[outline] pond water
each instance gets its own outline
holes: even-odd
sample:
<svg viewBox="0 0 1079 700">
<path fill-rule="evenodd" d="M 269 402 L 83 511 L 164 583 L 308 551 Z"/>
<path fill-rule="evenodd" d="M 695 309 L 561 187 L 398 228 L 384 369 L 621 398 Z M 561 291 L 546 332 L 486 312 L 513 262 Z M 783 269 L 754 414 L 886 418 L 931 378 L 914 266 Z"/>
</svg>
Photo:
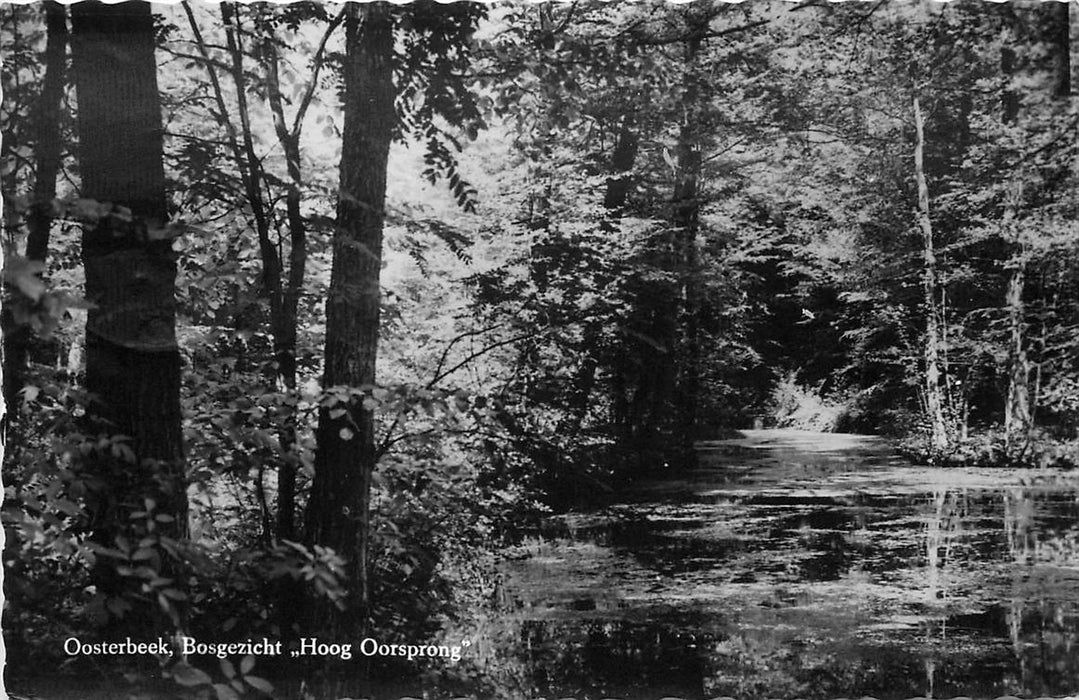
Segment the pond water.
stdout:
<svg viewBox="0 0 1079 700">
<path fill-rule="evenodd" d="M 709 698 L 955 697 L 1043 696 L 1079 693 L 1079 476 L 1052 471 L 942 470 L 910 464 L 875 437 L 779 431 L 745 431 L 743 439 L 702 444 L 700 468 L 685 477 L 644 484 L 603 512 L 560 516 L 517 550 L 503 566 L 499 611 L 473 629 L 467 665 L 471 687 L 505 698 Z"/>
</svg>

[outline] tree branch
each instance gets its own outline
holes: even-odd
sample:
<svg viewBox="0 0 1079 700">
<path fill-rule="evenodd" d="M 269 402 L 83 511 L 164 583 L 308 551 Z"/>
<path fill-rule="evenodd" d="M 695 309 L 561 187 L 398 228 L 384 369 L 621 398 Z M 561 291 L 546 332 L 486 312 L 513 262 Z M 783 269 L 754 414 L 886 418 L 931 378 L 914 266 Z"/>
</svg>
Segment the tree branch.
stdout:
<svg viewBox="0 0 1079 700">
<path fill-rule="evenodd" d="M 293 138 L 298 138 L 306 112 L 312 100 L 318 81 L 319 72 L 322 65 L 322 59 L 328 40 L 332 34 L 345 18 L 346 11 L 344 7 L 330 23 L 322 37 L 316 51 L 311 60 L 312 75 L 295 117 L 291 132 Z"/>
<path fill-rule="evenodd" d="M 452 367 L 436 375 L 425 387 L 429 389 L 434 387 L 440 381 L 486 353 L 513 343 L 533 337 L 538 334 L 530 331 L 495 343 L 472 353 Z"/>
<path fill-rule="evenodd" d="M 638 37 L 637 44 L 645 46 L 664 46 L 679 43 L 690 40 L 698 40 L 702 41 L 721 37 L 750 30 L 770 23 L 770 19 L 764 19 L 713 32 L 705 31 L 698 31 L 684 32 L 664 37 L 646 38 Z"/>
<path fill-rule="evenodd" d="M 435 375 L 437 376 L 444 366 L 449 353 L 453 346 L 459 341 L 469 337 L 475 337 L 499 328 L 504 324 L 497 324 L 481 329 L 476 329 L 465 332 L 455 337 L 445 346 L 435 369 Z M 431 384 L 426 388 L 431 388 Z"/>
</svg>

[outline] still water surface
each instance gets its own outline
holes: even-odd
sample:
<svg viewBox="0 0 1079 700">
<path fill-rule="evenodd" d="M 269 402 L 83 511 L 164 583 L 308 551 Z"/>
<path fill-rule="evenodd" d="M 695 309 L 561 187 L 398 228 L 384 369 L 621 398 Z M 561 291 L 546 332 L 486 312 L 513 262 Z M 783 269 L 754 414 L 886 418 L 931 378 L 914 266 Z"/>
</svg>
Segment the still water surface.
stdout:
<svg viewBox="0 0 1079 700">
<path fill-rule="evenodd" d="M 877 438 L 778 431 L 744 431 L 744 439 L 702 444 L 700 468 L 687 477 L 644 484 L 606 511 L 554 518 L 503 565 L 500 610 L 473 629 L 467 686 L 498 697 L 657 698 L 663 697 L 822 698 L 873 696 L 880 698 L 1077 694 L 1079 682 L 1079 477 L 1054 471 L 942 470 L 910 464 Z"/>
</svg>

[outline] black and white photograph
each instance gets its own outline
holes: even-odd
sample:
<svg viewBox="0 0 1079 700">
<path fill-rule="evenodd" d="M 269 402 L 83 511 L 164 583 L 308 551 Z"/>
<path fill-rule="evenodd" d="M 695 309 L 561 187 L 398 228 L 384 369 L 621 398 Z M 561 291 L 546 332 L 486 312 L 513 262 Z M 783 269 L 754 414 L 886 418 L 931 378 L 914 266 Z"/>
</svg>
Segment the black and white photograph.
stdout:
<svg viewBox="0 0 1079 700">
<path fill-rule="evenodd" d="M 1079 10 L 1076 0 L 850 0 L 251 3 L 50 1 L 0 4 L 3 402 L 3 697 L 21 700 L 1015 700 L 1079 697 Z"/>
</svg>

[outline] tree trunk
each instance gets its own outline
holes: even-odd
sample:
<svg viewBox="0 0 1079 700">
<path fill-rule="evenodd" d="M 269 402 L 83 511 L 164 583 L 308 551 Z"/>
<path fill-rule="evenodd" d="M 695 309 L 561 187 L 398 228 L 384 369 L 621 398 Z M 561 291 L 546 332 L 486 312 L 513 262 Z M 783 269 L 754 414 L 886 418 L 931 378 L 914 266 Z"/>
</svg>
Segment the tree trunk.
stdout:
<svg viewBox="0 0 1079 700">
<path fill-rule="evenodd" d="M 289 264 L 276 314 L 271 320 L 274 337 L 275 370 L 279 389 L 287 397 L 282 407 L 283 415 L 277 431 L 282 457 L 277 482 L 276 536 L 280 540 L 297 540 L 296 511 L 296 490 L 300 459 L 297 443 L 296 409 L 298 404 L 297 383 L 297 339 L 298 310 L 306 271 L 307 249 L 306 223 L 301 213 L 302 181 L 300 138 L 304 105 L 298 106 L 295 126 L 291 131 L 286 124 L 279 74 L 279 58 L 274 32 L 275 26 L 271 23 L 262 27 L 262 59 L 266 73 L 266 98 L 272 112 L 276 136 L 286 158 L 289 185 L 286 197 L 286 213 L 289 232 Z M 285 580 L 279 588 L 278 620 L 285 635 L 294 631 L 297 619 L 295 608 L 291 603 L 303 592 L 298 582 Z M 321 45 L 336 25 L 332 22 Z M 314 85 L 318 80 L 317 71 L 310 78 Z"/>
<path fill-rule="evenodd" d="M 237 110 L 241 128 L 238 132 L 231 119 L 219 78 L 192 12 L 184 7 L 212 85 L 217 108 L 227 133 L 227 142 L 251 208 L 261 257 L 263 290 L 270 303 L 270 323 L 275 363 L 273 380 L 290 399 L 286 404 L 286 415 L 277 434 L 283 459 L 278 474 L 277 505 L 275 532 L 278 539 L 294 539 L 296 535 L 295 518 L 295 496 L 298 461 L 295 451 L 296 435 L 294 394 L 297 380 L 296 348 L 298 309 L 306 267 L 306 225 L 300 211 L 302 195 L 298 127 L 290 132 L 285 123 L 283 101 L 278 74 L 278 55 L 273 39 L 264 35 L 259 48 L 266 71 L 266 95 L 273 117 L 276 134 L 285 154 L 290 183 L 286 198 L 286 211 L 290 237 L 289 267 L 286 280 L 281 258 L 270 237 L 270 222 L 264 197 L 266 177 L 254 148 L 247 97 L 247 84 L 239 18 L 234 7 L 223 3 L 221 10 L 230 57 L 231 75 L 237 89 Z M 270 24 L 260 28 L 264 32 L 273 32 Z"/>
<path fill-rule="evenodd" d="M 930 214 L 929 195 L 924 169 L 924 153 L 925 145 L 923 117 L 918 97 L 913 98 L 913 107 L 916 135 L 915 158 L 915 175 L 918 193 L 917 218 L 922 235 L 924 255 L 923 288 L 926 318 L 926 332 L 924 348 L 926 406 L 930 429 L 930 437 L 933 448 L 937 450 L 947 449 L 950 439 L 945 413 L 940 366 L 940 353 L 939 312 L 937 300 L 937 283 L 936 258 Z"/>
<path fill-rule="evenodd" d="M 62 101 L 66 84 L 67 16 L 65 6 L 50 0 L 44 4 L 46 27 L 45 71 L 42 91 L 33 113 L 36 148 L 35 154 L 36 166 L 32 202 L 27 220 L 28 232 L 26 255 L 28 260 L 45 263 L 53 219 L 51 211 L 52 200 L 56 197 L 56 179 L 62 164 L 62 145 L 60 131 Z M 28 325 L 16 325 L 10 315 L 8 310 L 3 311 L 4 326 L 4 395 L 10 421 L 20 413 L 10 408 L 16 405 L 18 393 L 23 387 L 31 340 L 31 331 Z"/>
<path fill-rule="evenodd" d="M 306 224 L 300 210 L 302 195 L 302 175 L 300 162 L 299 133 L 290 131 L 285 124 L 283 101 L 278 73 L 278 56 L 272 34 L 264 43 L 264 58 L 267 70 L 267 95 L 273 116 L 277 137 L 286 158 L 289 186 L 286 196 L 286 212 L 289 229 L 290 248 L 288 273 L 277 318 L 273 319 L 274 333 L 274 348 L 277 376 L 283 390 L 291 397 L 295 396 L 297 377 L 296 349 L 298 309 L 306 269 Z M 295 493 L 299 458 L 295 451 L 296 437 L 295 412 L 291 411 L 278 433 L 284 459 L 278 476 L 277 534 L 278 538 L 291 539 L 295 538 Z"/>
<path fill-rule="evenodd" d="M 62 145 L 60 131 L 62 101 L 66 84 L 67 20 L 65 7 L 57 2 L 44 2 L 46 17 L 47 39 L 45 54 L 45 73 L 42 93 L 34 115 L 37 140 L 37 171 L 35 177 L 33 201 L 28 222 L 29 231 L 26 252 L 27 259 L 43 262 L 46 260 L 52 221 L 51 204 L 56 195 L 56 179 L 62 164 Z"/>
<path fill-rule="evenodd" d="M 1071 59 L 1070 11 L 1071 2 L 1047 2 L 1046 6 L 1050 16 L 1050 24 L 1047 38 L 1050 42 L 1053 60 L 1053 80 L 1052 95 L 1056 98 L 1066 98 L 1072 96 L 1071 75 L 1072 66 Z"/>
<path fill-rule="evenodd" d="M 1029 439 L 1032 420 L 1029 386 L 1031 369 L 1025 346 L 1025 309 L 1023 299 L 1026 265 L 1024 252 L 1020 246 L 1012 262 L 1005 302 L 1007 310 L 1010 334 L 1009 363 L 1009 383 L 1004 416 L 1006 449 L 1011 453 L 1025 449 Z"/>
<path fill-rule="evenodd" d="M 696 459 L 694 444 L 698 434 L 698 407 L 700 399 L 700 317 L 701 309 L 698 254 L 697 250 L 701 201 L 700 197 L 702 116 L 700 105 L 700 78 L 697 72 L 697 57 L 702 43 L 697 31 L 686 43 L 685 56 L 686 72 L 683 102 L 686 116 L 680 130 L 676 156 L 677 174 L 673 197 L 673 222 L 676 228 L 676 263 L 681 266 L 682 287 L 683 347 L 676 398 L 678 424 L 675 433 L 679 466 L 686 468 L 694 466 Z"/>
<path fill-rule="evenodd" d="M 245 191 L 254 218 L 262 265 L 262 294 L 269 299 L 271 320 L 281 318 L 282 294 L 282 263 L 276 247 L 270 237 L 270 224 L 263 193 L 265 186 L 265 177 L 254 144 L 254 138 L 250 121 L 250 112 L 247 101 L 247 84 L 244 60 L 243 33 L 235 5 L 223 1 L 220 6 L 231 63 L 231 71 L 237 94 L 237 112 L 241 126 L 239 137 L 242 141 L 242 159 L 246 161 L 248 174 L 245 179 Z M 276 337 L 277 329 L 272 329 Z"/>
<path fill-rule="evenodd" d="M 629 113 L 623 117 L 618 136 L 611 158 L 611 175 L 607 180 L 604 201 L 605 215 L 601 222 L 601 230 L 609 236 L 617 236 L 620 230 L 619 222 L 623 215 L 633 181 L 629 174 L 635 163 L 639 147 L 639 140 L 633 115 Z M 620 352 L 613 368 L 614 372 L 612 410 L 612 421 L 616 427 L 619 439 L 626 443 L 632 433 L 628 423 L 627 364 Z M 584 398 L 578 405 L 573 418 L 578 430 L 587 409 L 587 393 L 593 389 L 598 363 L 592 358 L 587 358 L 580 368 L 576 384 Z M 596 323 L 586 327 L 585 340 L 586 351 L 599 352 L 598 344 L 602 330 Z"/>
<path fill-rule="evenodd" d="M 1032 418 L 1031 414 L 1029 384 L 1031 371 L 1029 360 L 1025 347 L 1025 311 L 1023 301 L 1025 281 L 1026 261 L 1020 234 L 1017 228 L 1007 234 L 1014 239 L 1008 243 L 1012 250 L 1012 258 L 1008 266 L 1010 270 L 1005 297 L 1009 329 L 1008 386 L 1004 409 L 1004 428 L 1006 449 L 1010 454 L 1025 448 L 1030 432 Z M 1016 67 L 1014 50 L 1006 45 L 1001 48 L 1001 69 L 1004 86 L 1002 93 L 1002 122 L 1006 125 L 1015 124 L 1019 114 L 1019 99 L 1011 85 Z M 1009 192 L 1005 208 L 1005 225 L 1016 226 L 1017 213 L 1021 203 L 1021 191 Z M 1054 95 L 1060 86 L 1055 79 L 1053 89 Z M 1055 67 L 1059 68 L 1060 60 Z"/>
<path fill-rule="evenodd" d="M 117 534 L 131 527 L 130 513 L 146 508 L 146 499 L 153 499 L 158 513 L 173 517 L 172 522 L 159 524 L 158 533 L 176 538 L 186 536 L 187 508 L 181 439 L 180 360 L 175 330 L 175 292 L 176 259 L 169 239 L 160 235 L 167 216 L 162 151 L 162 129 L 154 50 L 154 24 L 149 4 L 138 2 L 111 4 L 85 2 L 72 5 L 72 67 L 78 102 L 82 197 L 130 209 L 130 217 L 121 211 L 84 227 L 82 243 L 87 298 L 95 305 L 88 313 L 86 329 L 87 357 L 86 386 L 93 396 L 87 411 L 91 431 L 129 438 L 133 460 L 102 452 L 92 457 L 88 467 L 96 484 L 88 500 L 95 541 L 112 547 Z M 105 563 L 97 571 L 99 587 L 105 594 L 116 593 L 121 584 Z"/>
<path fill-rule="evenodd" d="M 1011 84 L 1015 71 L 1016 55 L 1013 46 L 1006 45 L 1001 47 L 1000 60 L 1000 66 L 1004 84 L 1001 94 L 1001 116 L 1003 124 L 1013 124 L 1017 117 L 1019 109 L 1019 95 Z M 1011 38 L 1011 34 L 1005 33 L 1006 40 Z"/>
<path fill-rule="evenodd" d="M 1013 252 L 1009 265 L 1010 271 L 1005 298 L 1009 329 L 1008 391 L 1005 402 L 1004 421 L 1006 449 L 1011 453 L 1022 452 L 1028 446 L 1033 425 L 1033 408 L 1030 389 L 1031 365 L 1026 349 L 1025 336 L 1026 330 L 1024 296 L 1027 257 L 1021 229 L 1016 227 L 1011 244 Z M 1048 3 L 1049 22 L 1047 36 L 1052 57 L 1052 77 L 1051 96 L 1060 100 L 1071 96 L 1071 59 L 1069 3 Z M 1009 224 L 1016 221 L 1022 201 L 1021 191 L 1009 194 L 1005 218 Z M 1002 49 L 1002 69 L 1006 81 L 1010 79 L 1015 67 L 1003 56 L 1015 54 L 1008 49 Z M 1019 114 L 1017 109 L 1003 115 L 1004 123 L 1013 123 Z"/>
<path fill-rule="evenodd" d="M 344 70 L 344 125 L 337 224 L 333 239 L 333 259 L 327 309 L 324 387 L 374 385 L 380 316 L 380 273 L 388 155 L 395 122 L 393 71 L 393 22 L 389 5 L 381 2 L 365 5 L 351 4 L 346 22 L 346 54 Z M 373 412 L 355 397 L 344 404 L 320 409 L 314 479 L 307 514 L 307 534 L 312 543 L 330 546 L 348 559 L 349 612 L 335 619 L 338 629 L 366 629 L 370 606 L 368 564 L 371 479 L 376 459 Z M 333 409 L 347 408 L 341 415 Z"/>
</svg>

